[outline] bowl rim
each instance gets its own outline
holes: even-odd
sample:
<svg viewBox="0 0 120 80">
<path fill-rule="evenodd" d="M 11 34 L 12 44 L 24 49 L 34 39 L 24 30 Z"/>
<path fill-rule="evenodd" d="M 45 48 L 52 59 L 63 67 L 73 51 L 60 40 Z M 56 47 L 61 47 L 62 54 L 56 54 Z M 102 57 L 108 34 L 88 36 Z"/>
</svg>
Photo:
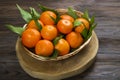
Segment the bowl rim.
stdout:
<svg viewBox="0 0 120 80">
<path fill-rule="evenodd" d="M 88 40 L 86 41 L 75 50 L 65 55 L 56 57 L 57 58 L 45 57 L 41 56 L 34 53 L 29 50 L 21 43 L 23 47 L 25 50 L 26 51 L 28 51 L 26 53 L 32 57 L 38 60 L 45 61 L 56 61 L 65 59 L 70 57 L 78 53 L 78 51 L 79 53 L 81 49 L 82 50 L 90 41 L 92 37 L 94 31 L 93 30 L 92 34 Z M 66 14 L 67 10 L 68 9 L 55 9 L 60 12 L 65 12 Z M 77 12 L 78 16 L 81 16 L 81 14 L 84 14 L 80 11 L 78 11 L 74 10 Z M 22 27 L 24 28 L 28 25 L 26 24 Z M 20 39 L 20 38 L 21 37 L 17 38 Z"/>
</svg>

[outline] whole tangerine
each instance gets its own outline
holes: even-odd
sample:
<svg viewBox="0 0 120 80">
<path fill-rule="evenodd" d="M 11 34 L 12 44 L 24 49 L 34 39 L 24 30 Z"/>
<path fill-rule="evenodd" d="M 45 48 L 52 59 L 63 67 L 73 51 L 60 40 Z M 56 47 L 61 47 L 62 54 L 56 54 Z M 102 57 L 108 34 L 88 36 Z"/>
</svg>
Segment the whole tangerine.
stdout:
<svg viewBox="0 0 120 80">
<path fill-rule="evenodd" d="M 36 43 L 41 39 L 41 35 L 39 31 L 35 29 L 31 28 L 29 29 L 28 29 L 23 32 L 21 37 L 23 45 L 29 48 L 31 48 L 35 47 Z"/>
<path fill-rule="evenodd" d="M 45 56 L 49 56 L 53 53 L 54 47 L 51 41 L 47 40 L 42 40 L 38 41 L 38 42 L 35 47 L 35 53 L 38 55 Z"/>
<path fill-rule="evenodd" d="M 57 17 L 55 13 L 51 11 L 46 11 L 42 13 L 40 17 L 40 20 L 46 25 L 54 25 L 55 23 L 55 22 L 52 18 L 56 19 L 56 17 Z"/>
<path fill-rule="evenodd" d="M 41 32 L 41 36 L 45 39 L 49 40 L 53 40 L 57 35 L 57 30 L 55 26 L 53 25 L 46 25 L 42 28 Z"/>
<path fill-rule="evenodd" d="M 60 30 L 58 31 L 64 34 L 67 34 L 71 32 L 73 28 L 73 25 L 71 21 L 64 19 L 60 19 L 62 20 L 58 21 L 57 25 L 57 29 Z"/>
<path fill-rule="evenodd" d="M 73 48 L 77 48 L 83 43 L 83 39 L 81 35 L 79 35 L 81 34 L 76 32 L 72 32 L 66 35 L 66 39 L 70 45 L 72 49 Z"/>
<path fill-rule="evenodd" d="M 64 39 L 62 37 L 62 40 L 61 38 L 55 46 L 55 49 L 59 51 L 59 55 L 61 56 L 69 53 L 70 49 L 69 43 Z"/>
</svg>

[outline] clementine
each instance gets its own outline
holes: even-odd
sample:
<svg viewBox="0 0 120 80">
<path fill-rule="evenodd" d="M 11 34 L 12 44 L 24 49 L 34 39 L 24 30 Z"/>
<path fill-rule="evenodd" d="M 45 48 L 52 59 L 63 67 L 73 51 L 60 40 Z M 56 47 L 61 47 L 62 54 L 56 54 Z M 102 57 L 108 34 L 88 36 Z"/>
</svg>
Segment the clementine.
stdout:
<svg viewBox="0 0 120 80">
<path fill-rule="evenodd" d="M 71 32 L 73 28 L 73 25 L 71 21 L 64 19 L 60 19 L 62 20 L 58 21 L 57 25 L 57 29 L 60 30 L 58 31 L 64 34 L 67 34 Z"/>
<path fill-rule="evenodd" d="M 49 56 L 53 53 L 54 47 L 51 41 L 47 40 L 42 40 L 38 41 L 38 42 L 35 47 L 35 53 L 42 56 Z"/>
<path fill-rule="evenodd" d="M 52 18 L 56 19 L 56 17 L 57 17 L 55 13 L 51 11 L 46 11 L 42 13 L 40 17 L 40 20 L 46 25 L 54 25 L 55 23 L 55 22 Z"/>
<path fill-rule="evenodd" d="M 42 28 L 41 32 L 41 36 L 45 39 L 49 40 L 53 40 L 57 35 L 57 30 L 55 26 L 53 25 L 46 25 Z"/>
<path fill-rule="evenodd" d="M 89 29 L 90 25 L 89 27 L 89 22 L 84 18 L 77 18 L 79 19 L 75 19 L 81 22 L 83 23 L 81 24 L 75 28 L 75 31 L 81 33 L 82 33 L 82 32 L 86 26 L 86 29 Z"/>
<path fill-rule="evenodd" d="M 41 35 L 39 31 L 35 29 L 30 28 L 30 29 L 25 30 L 22 34 L 22 41 L 23 45 L 29 48 L 31 48 L 35 47 L 36 43 L 41 39 Z"/>
<path fill-rule="evenodd" d="M 81 34 L 76 32 L 72 32 L 66 35 L 66 39 L 70 45 L 72 49 L 73 48 L 76 48 L 80 46 L 83 42 L 83 39 L 81 35 L 79 35 Z"/>
<path fill-rule="evenodd" d="M 55 46 L 55 49 L 59 51 L 59 55 L 61 55 L 61 56 L 69 53 L 70 49 L 69 43 L 64 39 L 62 37 L 62 40 L 61 38 Z"/>
</svg>

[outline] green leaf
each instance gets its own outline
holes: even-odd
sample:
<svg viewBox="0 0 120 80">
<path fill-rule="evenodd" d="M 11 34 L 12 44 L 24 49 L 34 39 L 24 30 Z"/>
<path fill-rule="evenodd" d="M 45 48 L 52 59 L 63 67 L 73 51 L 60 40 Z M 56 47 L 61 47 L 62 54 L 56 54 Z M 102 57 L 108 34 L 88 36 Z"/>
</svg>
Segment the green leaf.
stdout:
<svg viewBox="0 0 120 80">
<path fill-rule="evenodd" d="M 20 12 L 23 19 L 28 23 L 30 20 L 31 22 L 32 17 L 29 12 L 28 12 L 23 9 L 17 4 L 16 5 Z"/>
<path fill-rule="evenodd" d="M 37 15 L 35 14 L 34 9 L 35 8 L 30 8 L 31 12 L 32 19 L 36 22 L 35 23 L 40 31 L 41 29 L 42 31 L 42 26 L 39 22 L 38 19 L 39 19 Z"/>
<path fill-rule="evenodd" d="M 39 6 L 42 11 L 42 12 L 47 11 L 51 11 L 55 13 L 56 15 L 60 14 L 54 9 L 53 9 L 43 6 L 39 4 Z"/>
<path fill-rule="evenodd" d="M 33 10 L 34 14 L 37 18 L 38 20 L 40 17 L 40 13 L 37 12 L 34 8 L 30 7 L 30 10 Z"/>
<path fill-rule="evenodd" d="M 58 56 L 59 52 L 59 51 L 55 49 L 53 53 L 50 57 L 51 58 L 56 58 Z"/>
<path fill-rule="evenodd" d="M 86 40 L 86 39 L 88 35 L 88 31 L 85 27 L 81 34 L 85 40 Z"/>
<path fill-rule="evenodd" d="M 75 19 L 79 18 L 78 17 L 78 16 L 74 10 L 73 8 L 69 7 L 68 10 L 68 14 L 71 16 Z"/>
<path fill-rule="evenodd" d="M 51 16 L 50 17 L 56 24 L 56 19 Z"/>
<path fill-rule="evenodd" d="M 56 45 L 61 38 L 63 38 L 63 35 L 61 35 L 57 37 L 53 40 L 53 44 Z"/>
<path fill-rule="evenodd" d="M 13 32 L 16 33 L 21 36 L 23 31 L 26 30 L 24 28 L 11 25 L 6 25 L 7 28 Z"/>
<path fill-rule="evenodd" d="M 90 27 L 87 37 L 88 40 L 92 34 L 93 29 L 97 26 L 97 23 L 95 23 Z"/>
<path fill-rule="evenodd" d="M 82 16 L 84 18 L 88 20 L 89 21 L 90 21 L 90 17 L 89 16 L 88 10 L 86 10 Z"/>
<path fill-rule="evenodd" d="M 60 14 L 58 14 L 56 19 L 55 24 L 59 23 L 58 22 L 61 18 L 60 19 Z"/>
<path fill-rule="evenodd" d="M 92 25 L 95 21 L 95 16 L 92 16 L 90 20 L 90 24 Z"/>
<path fill-rule="evenodd" d="M 73 24 L 75 28 L 77 26 L 78 26 L 82 24 L 82 22 L 78 20 L 75 20 Z"/>
</svg>

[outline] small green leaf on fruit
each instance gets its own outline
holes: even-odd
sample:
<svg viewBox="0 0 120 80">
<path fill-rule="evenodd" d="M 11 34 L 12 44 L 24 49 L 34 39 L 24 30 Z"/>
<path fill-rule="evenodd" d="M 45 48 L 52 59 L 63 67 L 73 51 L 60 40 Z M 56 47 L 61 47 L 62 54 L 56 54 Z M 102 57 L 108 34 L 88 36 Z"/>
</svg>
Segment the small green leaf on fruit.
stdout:
<svg viewBox="0 0 120 80">
<path fill-rule="evenodd" d="M 87 38 L 88 40 L 92 34 L 93 29 L 98 25 L 95 23 L 92 25 L 91 26 L 88 33 Z"/>
<path fill-rule="evenodd" d="M 56 45 L 61 38 L 63 38 L 63 35 L 61 35 L 57 37 L 53 40 L 53 44 Z"/>
<path fill-rule="evenodd" d="M 81 34 L 85 40 L 86 40 L 88 33 L 88 31 L 85 27 Z"/>
<path fill-rule="evenodd" d="M 55 49 L 53 53 L 50 57 L 51 58 L 56 58 L 58 56 L 59 52 L 59 51 Z"/>
<path fill-rule="evenodd" d="M 78 20 L 75 20 L 73 24 L 75 26 L 73 27 L 79 26 L 83 23 L 82 22 Z"/>
</svg>

